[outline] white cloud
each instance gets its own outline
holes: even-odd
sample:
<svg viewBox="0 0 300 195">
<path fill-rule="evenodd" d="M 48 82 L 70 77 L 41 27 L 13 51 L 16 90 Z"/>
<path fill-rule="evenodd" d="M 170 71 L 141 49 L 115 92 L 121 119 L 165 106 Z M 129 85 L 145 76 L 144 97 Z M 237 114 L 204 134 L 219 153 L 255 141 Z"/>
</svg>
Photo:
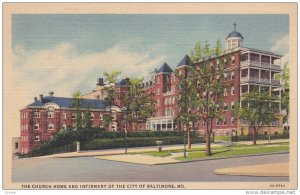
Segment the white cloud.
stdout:
<svg viewBox="0 0 300 195">
<path fill-rule="evenodd" d="M 151 51 L 143 51 L 129 52 L 130 45 L 116 45 L 104 51 L 100 52 L 87 53 L 83 54 L 78 54 L 75 46 L 69 43 L 61 43 L 50 49 L 31 51 L 21 45 L 14 46 L 12 57 L 12 69 L 13 73 L 11 76 L 11 89 L 14 89 L 11 100 L 16 103 L 13 107 L 17 121 L 19 114 L 19 110 L 33 101 L 33 97 L 41 94 L 48 95 L 48 91 L 54 91 L 56 96 L 66 96 L 70 97 L 75 90 L 79 90 L 83 92 L 87 92 L 95 88 L 96 78 L 103 76 L 103 72 L 108 71 L 117 70 L 121 71 L 123 77 L 128 76 L 146 77 L 153 69 L 159 66 L 166 56 L 159 56 L 155 58 L 150 58 Z M 18 129 L 18 122 L 13 129 Z"/>
<path fill-rule="evenodd" d="M 274 40 L 274 43 L 272 47 L 271 46 L 271 51 L 274 52 L 284 52 L 284 53 L 288 52 L 289 46 L 289 35 L 288 34 L 281 37 Z"/>
</svg>

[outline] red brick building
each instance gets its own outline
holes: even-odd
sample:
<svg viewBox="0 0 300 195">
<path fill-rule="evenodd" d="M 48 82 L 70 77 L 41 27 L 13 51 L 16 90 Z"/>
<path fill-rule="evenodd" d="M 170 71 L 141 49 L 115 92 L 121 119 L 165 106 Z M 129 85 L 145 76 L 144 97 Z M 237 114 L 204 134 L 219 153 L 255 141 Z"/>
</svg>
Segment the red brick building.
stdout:
<svg viewBox="0 0 300 195">
<path fill-rule="evenodd" d="M 74 109 L 71 107 L 73 98 L 57 97 L 53 96 L 53 92 L 51 92 L 50 95 L 45 97 L 41 94 L 39 99 L 34 98 L 34 102 L 30 104 L 24 108 L 20 110 L 20 114 L 21 140 L 20 142 L 21 154 L 27 153 L 30 151 L 42 142 L 48 139 L 56 133 L 61 130 L 69 129 L 73 129 L 75 121 Z M 107 103 L 101 100 L 82 99 L 82 108 L 80 109 L 82 120 L 86 116 L 85 114 L 88 110 L 91 115 L 91 125 L 96 126 L 103 127 L 103 117 L 105 114 L 109 114 L 108 107 Z M 122 124 L 121 125 L 122 115 L 121 110 L 117 107 L 113 106 L 112 109 L 113 122 L 110 128 L 112 131 L 116 131 L 121 128 Z"/>
<path fill-rule="evenodd" d="M 231 112 L 235 102 L 240 102 L 240 98 L 242 94 L 255 90 L 272 93 L 281 98 L 280 90 L 276 90 L 280 87 L 280 82 L 275 79 L 275 74 L 281 72 L 280 63 L 280 58 L 283 56 L 271 52 L 243 47 L 243 37 L 235 28 L 226 38 L 226 50 L 218 56 L 213 56 L 210 58 L 202 59 L 198 62 L 191 62 L 191 59 L 186 54 L 176 67 L 180 74 L 185 74 L 186 66 L 192 66 L 197 67 L 203 61 L 208 61 L 213 64 L 219 63 L 222 60 L 226 60 L 227 67 L 227 71 L 224 75 L 229 82 L 234 83 L 231 87 L 224 91 L 226 110 L 223 121 L 217 120 L 213 121 L 213 128 L 215 135 L 249 134 L 250 129 L 241 121 L 235 119 Z M 21 153 L 26 153 L 43 141 L 48 139 L 59 130 L 64 129 L 71 128 L 73 121 L 71 103 L 73 98 L 54 97 L 52 92 L 50 96 L 44 97 L 42 95 L 38 101 L 36 97 L 34 102 L 20 111 L 21 125 Z M 155 112 L 152 117 L 138 124 L 137 130 L 154 130 L 152 131 L 180 130 L 180 127 L 176 124 L 175 120 L 178 115 L 177 95 L 179 94 L 179 81 L 174 72 L 168 64 L 164 63 L 159 69 L 152 73 L 150 80 L 143 83 L 142 88 L 148 93 L 153 93 L 155 101 Z M 98 78 L 95 90 L 87 94 L 82 95 L 83 101 L 82 113 L 85 113 L 88 107 L 92 114 L 92 125 L 101 127 L 103 115 L 108 112 L 107 105 L 104 100 L 106 96 L 105 89 L 105 84 L 102 78 Z M 115 84 L 115 88 L 117 96 L 113 110 L 114 117 L 114 121 L 109 129 L 115 131 L 124 131 L 122 107 L 124 106 L 123 99 L 128 89 L 128 77 Z M 282 118 L 280 117 L 271 124 L 271 133 L 278 133 L 282 132 Z M 192 130 L 197 130 L 203 133 L 205 125 L 200 119 L 197 123 L 192 125 Z M 261 128 L 260 133 L 266 134 L 267 128 Z M 230 54 L 230 59 L 225 58 L 226 54 Z M 278 102 L 278 110 L 281 110 L 280 102 Z"/>
</svg>

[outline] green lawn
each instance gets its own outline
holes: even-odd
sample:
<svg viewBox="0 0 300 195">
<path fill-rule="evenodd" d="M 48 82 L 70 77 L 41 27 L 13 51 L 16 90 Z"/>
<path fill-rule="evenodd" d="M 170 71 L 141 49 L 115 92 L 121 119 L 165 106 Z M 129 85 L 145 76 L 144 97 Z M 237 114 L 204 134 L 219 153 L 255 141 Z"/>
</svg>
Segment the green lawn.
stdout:
<svg viewBox="0 0 300 195">
<path fill-rule="evenodd" d="M 243 155 L 260 154 L 278 152 L 282 152 L 289 151 L 289 142 L 285 142 L 283 143 L 272 143 L 268 144 L 246 145 L 242 145 L 220 146 L 216 146 L 212 147 L 212 156 L 206 156 L 205 153 L 205 146 L 197 147 L 189 149 L 187 149 L 188 154 L 186 160 L 206 159 L 210 158 L 229 157 L 239 156 Z M 184 160 L 183 155 L 183 149 L 174 149 L 172 150 L 164 150 L 161 152 L 154 151 L 148 152 L 139 152 L 139 154 L 143 154 L 148 155 L 162 157 L 170 156 L 170 153 L 182 153 L 182 156 L 180 156 L 173 159 L 182 160 Z"/>
</svg>

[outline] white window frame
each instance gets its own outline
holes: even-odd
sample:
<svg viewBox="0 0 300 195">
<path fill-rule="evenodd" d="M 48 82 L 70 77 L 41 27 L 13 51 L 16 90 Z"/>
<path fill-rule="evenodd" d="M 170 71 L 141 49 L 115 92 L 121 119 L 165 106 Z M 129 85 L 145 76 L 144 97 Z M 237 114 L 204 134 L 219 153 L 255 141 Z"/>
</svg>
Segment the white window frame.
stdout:
<svg viewBox="0 0 300 195">
<path fill-rule="evenodd" d="M 90 120 L 94 120 L 95 116 L 93 112 L 92 112 L 90 116 L 91 117 Z"/>
<path fill-rule="evenodd" d="M 231 125 L 235 125 L 235 121 L 234 117 L 231 117 Z"/>
<path fill-rule="evenodd" d="M 216 119 L 216 126 L 220 126 L 220 122 L 219 119 Z"/>
<path fill-rule="evenodd" d="M 47 112 L 47 118 L 54 118 L 55 113 L 55 109 L 53 108 L 49 108 Z"/>
<path fill-rule="evenodd" d="M 65 119 L 67 119 L 67 113 L 65 112 L 62 113 L 62 118 Z"/>
<path fill-rule="evenodd" d="M 40 141 L 40 136 L 39 135 L 35 135 L 34 140 L 36 141 Z"/>
<path fill-rule="evenodd" d="M 63 130 L 66 130 L 67 129 L 67 125 L 65 124 L 63 124 L 62 127 Z"/>
<path fill-rule="evenodd" d="M 234 95 L 235 94 L 235 90 L 233 85 L 231 88 L 231 95 Z"/>
<path fill-rule="evenodd" d="M 231 80 L 234 80 L 234 77 L 235 75 L 233 70 L 231 73 Z"/>
<path fill-rule="evenodd" d="M 224 117 L 223 122 L 223 126 L 227 126 L 227 117 Z"/>
<path fill-rule="evenodd" d="M 38 111 L 34 111 L 33 117 L 36 118 L 40 118 L 40 112 Z"/>
<path fill-rule="evenodd" d="M 233 102 L 235 101 L 231 102 L 231 110 L 234 110 L 234 106 L 235 102 Z"/>
<path fill-rule="evenodd" d="M 40 129 L 39 124 L 40 123 L 35 123 L 34 126 L 34 130 L 39 130 Z M 36 129 L 36 127 L 37 127 L 37 128 Z"/>
<path fill-rule="evenodd" d="M 47 129 L 50 130 L 54 130 L 54 124 L 52 123 L 48 123 L 47 125 Z"/>
</svg>

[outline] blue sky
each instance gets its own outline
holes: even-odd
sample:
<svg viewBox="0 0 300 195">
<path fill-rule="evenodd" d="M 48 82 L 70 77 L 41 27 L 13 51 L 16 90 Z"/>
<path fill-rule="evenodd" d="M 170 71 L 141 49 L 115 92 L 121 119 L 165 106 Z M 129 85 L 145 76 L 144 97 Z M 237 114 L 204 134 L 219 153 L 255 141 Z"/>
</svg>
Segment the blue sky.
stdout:
<svg viewBox="0 0 300 195">
<path fill-rule="evenodd" d="M 288 15 L 226 15 L 222 14 L 216 15 L 184 15 L 180 14 L 166 15 L 113 15 L 109 14 L 89 15 L 41 15 L 20 14 L 12 16 L 12 66 L 8 68 L 12 70 L 11 80 L 6 81 L 12 90 L 5 93 L 12 93 L 10 101 L 15 103 L 9 106 L 13 116 L 18 122 L 19 110 L 32 102 L 34 96 L 41 94 L 48 95 L 48 91 L 55 91 L 54 96 L 65 96 L 70 97 L 74 91 L 79 90 L 83 93 L 91 92 L 95 87 L 97 77 L 101 77 L 104 71 L 122 70 L 122 77 L 128 76 L 145 77 L 152 71 L 166 62 L 174 69 L 184 55 L 189 53 L 197 41 L 209 41 L 213 46 L 219 38 L 224 46 L 225 38 L 233 29 L 233 23 L 237 23 L 237 29 L 244 37 L 244 46 L 247 47 L 270 51 L 284 55 L 284 60 L 288 59 L 289 35 L 288 27 L 289 23 Z M 18 129 L 20 124 L 16 122 L 11 129 Z"/>
<path fill-rule="evenodd" d="M 95 14 L 79 15 L 74 14 L 62 15 L 41 15 L 19 14 L 12 17 L 12 28 L 13 68 L 15 78 L 21 81 L 13 84 L 16 89 L 25 90 L 29 101 L 35 96 L 41 93 L 46 94 L 51 90 L 58 96 L 70 96 L 76 89 L 84 93 L 94 89 L 97 76 L 101 77 L 104 71 L 119 70 L 123 72 L 123 76 L 133 76 L 146 77 L 154 68 L 158 68 L 166 61 L 173 69 L 178 63 L 191 49 L 197 41 L 208 41 L 213 46 L 219 38 L 224 46 L 225 38 L 233 29 L 233 23 L 237 23 L 237 30 L 244 36 L 244 46 L 263 50 L 272 51 L 284 55 L 288 55 L 289 20 L 288 15 L 226 15 L 222 14 L 216 15 L 189 15 L 177 14 L 167 15 L 119 14 Z"/>
</svg>

